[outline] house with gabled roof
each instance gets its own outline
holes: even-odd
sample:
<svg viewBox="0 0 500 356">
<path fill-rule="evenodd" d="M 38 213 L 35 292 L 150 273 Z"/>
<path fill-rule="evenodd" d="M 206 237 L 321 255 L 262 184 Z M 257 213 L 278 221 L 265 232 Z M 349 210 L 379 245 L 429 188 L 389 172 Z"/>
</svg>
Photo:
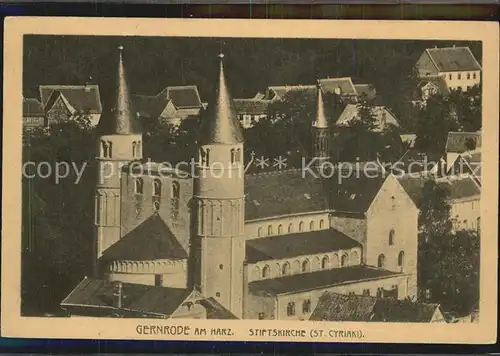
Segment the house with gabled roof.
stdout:
<svg viewBox="0 0 500 356">
<path fill-rule="evenodd" d="M 85 116 L 89 118 L 90 122 L 93 126 L 97 126 L 102 112 L 101 99 L 98 85 L 85 84 L 87 85 L 40 85 L 39 88 L 41 102 L 43 106 L 47 122 L 47 124 L 62 122 Z"/>
<path fill-rule="evenodd" d="M 311 128 L 314 141 L 311 164 L 303 169 L 285 169 L 265 173 L 245 174 L 243 131 L 226 81 L 223 54 L 218 57 L 216 84 L 204 118 L 201 123 L 198 156 L 193 171 L 156 162 L 143 162 L 142 134 L 138 126 L 124 66 L 123 47 L 119 47 L 116 102 L 105 110 L 98 126 L 96 161 L 99 173 L 95 189 L 95 275 L 82 281 L 60 305 L 74 315 L 175 318 L 308 319 L 324 291 L 391 296 L 401 299 L 416 296 L 417 214 L 415 205 L 395 178 L 377 166 L 369 172 L 344 172 L 328 175 L 320 173 L 329 163 L 329 125 L 325 113 L 321 85 L 316 86 L 315 119 Z M 185 109 L 193 108 L 167 91 L 168 100 Z M 107 174 L 110 166 L 115 174 Z"/>
<path fill-rule="evenodd" d="M 445 149 L 446 158 L 445 159 L 448 167 L 451 167 L 459 155 L 467 152 L 480 151 L 481 149 L 481 131 L 473 132 L 456 132 L 450 131 L 448 134 Z"/>
<path fill-rule="evenodd" d="M 416 64 L 416 69 L 420 78 L 425 80 L 431 77 L 439 77 L 445 80 L 447 88 L 455 90 L 460 88 L 463 92 L 472 86 L 481 84 L 481 75 L 482 67 L 474 56 L 469 47 L 458 47 L 454 46 L 441 48 L 436 47 L 432 48 L 427 48 L 421 55 Z"/>
<path fill-rule="evenodd" d="M 243 128 L 249 128 L 255 125 L 259 121 L 267 118 L 267 108 L 271 101 L 269 100 L 265 100 L 257 96 L 257 98 L 245 99 L 234 99 L 234 104 Z"/>
<path fill-rule="evenodd" d="M 391 126 L 399 127 L 399 122 L 395 115 L 387 108 L 384 106 L 374 106 L 370 108 L 375 121 L 375 128 L 372 130 L 375 132 L 382 132 Z M 359 118 L 359 114 L 360 106 L 353 104 L 348 104 L 340 115 L 335 122 L 338 127 L 346 127 Z"/>
<path fill-rule="evenodd" d="M 326 292 L 321 296 L 317 306 L 309 319 L 311 321 L 333 321 L 370 322 L 388 322 L 411 323 L 445 323 L 446 321 L 439 304 L 431 303 L 424 303 L 407 300 L 399 300 L 392 298 L 379 298 L 363 295 L 347 295 L 330 292 Z"/>
<path fill-rule="evenodd" d="M 33 98 L 23 98 L 23 128 L 28 129 L 45 126 L 45 113 L 42 104 L 37 99 Z"/>
</svg>

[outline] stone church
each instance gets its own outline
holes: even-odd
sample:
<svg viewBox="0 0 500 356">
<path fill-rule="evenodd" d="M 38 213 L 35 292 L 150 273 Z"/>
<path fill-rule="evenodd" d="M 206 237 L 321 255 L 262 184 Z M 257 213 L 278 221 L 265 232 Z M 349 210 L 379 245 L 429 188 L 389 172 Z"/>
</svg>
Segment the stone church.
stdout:
<svg viewBox="0 0 500 356">
<path fill-rule="evenodd" d="M 123 48 L 119 47 L 116 94 L 113 107 L 104 108 L 98 127 L 96 163 L 99 167 L 95 195 L 95 274 L 82 280 L 60 305 L 72 316 L 144 317 L 157 318 L 275 319 L 308 320 L 321 295 L 326 292 L 416 300 L 418 209 L 396 178 L 389 174 L 356 174 L 339 180 L 337 176 L 327 178 L 299 169 L 293 169 L 245 175 L 243 134 L 225 77 L 223 54 L 217 59 L 218 73 L 213 96 L 201 121 L 201 137 L 194 171 L 190 172 L 146 160 L 142 153 L 142 136 L 132 105 L 123 56 Z M 312 126 L 314 167 L 329 162 L 329 125 L 324 113 L 322 91 L 318 84 L 316 117 Z"/>
</svg>

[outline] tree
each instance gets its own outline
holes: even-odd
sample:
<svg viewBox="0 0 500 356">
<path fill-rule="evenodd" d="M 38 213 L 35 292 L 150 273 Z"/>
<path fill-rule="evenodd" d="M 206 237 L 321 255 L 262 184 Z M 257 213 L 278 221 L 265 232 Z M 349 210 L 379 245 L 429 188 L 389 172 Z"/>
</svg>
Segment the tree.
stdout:
<svg viewBox="0 0 500 356">
<path fill-rule="evenodd" d="M 481 129 L 482 125 L 482 89 L 480 85 L 476 85 L 466 91 L 462 91 L 460 88 L 456 90 L 452 90 L 449 97 L 449 102 L 451 107 L 455 112 L 458 123 L 458 129 L 467 132 L 473 132 Z"/>
<path fill-rule="evenodd" d="M 425 181 L 419 201 L 418 205 L 420 209 L 418 221 L 419 225 L 419 229 L 426 240 L 440 239 L 444 236 L 448 236 L 451 232 L 452 226 L 450 219 L 451 206 L 449 202 L 449 190 L 443 185 L 436 183 L 434 180 L 430 179 Z"/>
</svg>

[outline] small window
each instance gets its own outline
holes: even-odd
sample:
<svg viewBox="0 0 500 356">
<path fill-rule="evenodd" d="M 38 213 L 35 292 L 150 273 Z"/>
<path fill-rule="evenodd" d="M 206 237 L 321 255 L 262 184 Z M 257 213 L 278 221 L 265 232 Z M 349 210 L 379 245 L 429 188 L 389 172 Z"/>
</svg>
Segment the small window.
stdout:
<svg viewBox="0 0 500 356">
<path fill-rule="evenodd" d="M 388 240 L 389 245 L 394 245 L 395 231 L 394 229 L 391 229 L 389 233 L 389 242 Z"/>
<path fill-rule="evenodd" d="M 315 225 L 313 220 L 312 222 L 311 220 L 310 225 L 309 227 L 310 231 L 314 231 Z"/>
<path fill-rule="evenodd" d="M 219 264 L 219 269 L 222 270 L 223 270 L 223 264 Z"/>
<path fill-rule="evenodd" d="M 258 319 L 260 320 L 264 320 L 265 318 L 265 313 L 261 312 L 258 314 Z"/>
<path fill-rule="evenodd" d="M 294 316 L 295 314 L 295 303 L 293 302 L 289 302 L 287 306 L 287 316 Z"/>
<path fill-rule="evenodd" d="M 273 233 L 272 225 L 269 225 L 268 228 L 268 236 L 272 235 Z"/>
<path fill-rule="evenodd" d="M 404 264 L 404 251 L 400 251 L 398 255 L 398 266 L 402 267 Z"/>
<path fill-rule="evenodd" d="M 457 79 L 460 80 L 461 80 L 461 73 L 458 73 Z"/>
<path fill-rule="evenodd" d="M 319 227 L 320 229 L 324 229 L 324 221 L 322 218 L 319 223 Z"/>
<path fill-rule="evenodd" d="M 216 295 L 216 297 L 220 297 L 221 296 L 220 292 L 217 292 Z"/>
<path fill-rule="evenodd" d="M 278 234 L 282 234 L 283 232 L 283 228 L 281 224 L 279 225 L 278 226 Z"/>
<path fill-rule="evenodd" d="M 293 225 L 291 222 L 288 227 L 288 233 L 292 233 L 293 231 Z"/>
<path fill-rule="evenodd" d="M 300 220 L 299 227 L 299 232 L 303 232 L 304 227 L 304 223 L 301 221 Z"/>
<path fill-rule="evenodd" d="M 289 275 L 290 273 L 290 266 L 289 262 L 287 262 L 283 264 L 282 269 L 282 275 Z"/>
<path fill-rule="evenodd" d="M 309 272 L 310 270 L 310 263 L 308 259 L 307 259 L 303 261 L 302 266 L 302 272 Z"/>
<path fill-rule="evenodd" d="M 143 180 L 141 178 L 137 178 L 135 181 L 135 193 L 138 194 L 143 194 Z"/>
<path fill-rule="evenodd" d="M 262 270 L 262 277 L 265 278 L 269 278 L 270 274 L 270 269 L 269 265 L 265 265 Z"/>
<path fill-rule="evenodd" d="M 323 269 L 327 269 L 329 264 L 329 260 L 328 256 L 324 256 L 321 262 L 321 268 Z"/>
<path fill-rule="evenodd" d="M 179 199 L 180 197 L 180 185 L 177 181 L 173 181 L 172 184 L 172 198 L 175 199 Z"/>
<path fill-rule="evenodd" d="M 452 74 L 449 74 L 449 80 L 452 80 Z"/>
<path fill-rule="evenodd" d="M 159 180 L 155 180 L 153 183 L 153 196 L 161 197 L 161 181 Z"/>
<path fill-rule="evenodd" d="M 469 80 L 471 77 L 470 73 L 467 73 L 467 79 Z"/>
<path fill-rule="evenodd" d="M 473 79 L 476 79 L 476 73 L 473 73 Z"/>
<path fill-rule="evenodd" d="M 378 261 L 378 268 L 385 268 L 385 257 L 382 253 L 380 256 L 379 254 Z"/>
<path fill-rule="evenodd" d="M 309 299 L 303 301 L 302 310 L 304 314 L 312 312 L 311 311 L 311 300 Z"/>
<path fill-rule="evenodd" d="M 346 253 L 342 255 L 341 260 L 341 267 L 345 267 L 348 266 L 349 262 L 349 257 L 347 253 Z"/>
</svg>

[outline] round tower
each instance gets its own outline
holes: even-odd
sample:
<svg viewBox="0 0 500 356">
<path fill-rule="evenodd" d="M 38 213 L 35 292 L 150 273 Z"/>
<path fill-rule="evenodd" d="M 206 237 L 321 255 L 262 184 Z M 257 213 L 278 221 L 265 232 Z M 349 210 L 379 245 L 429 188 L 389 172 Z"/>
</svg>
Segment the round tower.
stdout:
<svg viewBox="0 0 500 356">
<path fill-rule="evenodd" d="M 194 199 L 196 204 L 195 231 L 196 236 L 193 242 L 194 264 L 194 285 L 205 297 L 213 297 L 239 318 L 243 314 L 243 266 L 245 258 L 244 221 L 244 174 L 243 151 L 243 134 L 225 78 L 222 53 L 218 59 L 218 74 L 213 97 L 209 103 L 207 113 L 202 122 L 197 171 L 194 183 Z"/>
<path fill-rule="evenodd" d="M 100 257 L 104 251 L 120 239 L 121 235 L 121 201 L 122 195 L 121 172 L 123 168 L 133 161 L 142 159 L 142 135 L 137 126 L 137 119 L 133 112 L 123 58 L 123 48 L 121 45 L 118 49 L 118 61 L 115 94 L 107 109 L 103 112 L 97 128 L 98 134 L 96 151 L 97 177 L 95 204 L 96 248 L 96 258 Z"/>
<path fill-rule="evenodd" d="M 324 110 L 324 106 L 322 89 L 320 84 L 318 80 L 317 89 L 317 96 L 316 115 L 312 125 L 312 133 L 313 153 L 313 157 L 315 165 L 319 167 L 324 163 L 330 160 L 330 132 L 329 126 Z"/>
</svg>

